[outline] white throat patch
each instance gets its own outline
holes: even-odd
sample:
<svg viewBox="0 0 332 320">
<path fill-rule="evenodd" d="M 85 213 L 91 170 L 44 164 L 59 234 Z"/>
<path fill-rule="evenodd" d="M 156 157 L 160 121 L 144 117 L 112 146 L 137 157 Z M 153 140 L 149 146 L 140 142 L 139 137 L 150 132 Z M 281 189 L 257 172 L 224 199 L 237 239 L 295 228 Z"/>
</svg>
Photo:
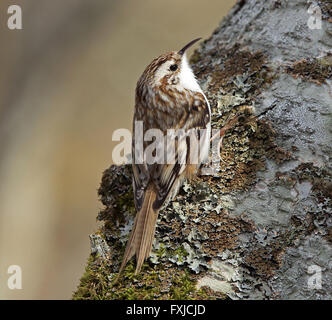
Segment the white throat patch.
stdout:
<svg viewBox="0 0 332 320">
<path fill-rule="evenodd" d="M 182 59 L 181 68 L 181 70 L 179 76 L 181 86 L 189 90 L 195 91 L 198 92 L 202 92 L 202 91 L 189 64 L 185 53 Z"/>
</svg>

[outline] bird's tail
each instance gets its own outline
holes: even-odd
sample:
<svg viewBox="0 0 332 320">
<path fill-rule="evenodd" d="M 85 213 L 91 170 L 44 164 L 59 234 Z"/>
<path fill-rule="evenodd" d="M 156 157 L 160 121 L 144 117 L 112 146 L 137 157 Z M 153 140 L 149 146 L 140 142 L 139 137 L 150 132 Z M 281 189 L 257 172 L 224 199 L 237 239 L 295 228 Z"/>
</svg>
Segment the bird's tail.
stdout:
<svg viewBox="0 0 332 320">
<path fill-rule="evenodd" d="M 127 263 L 133 255 L 136 255 L 136 262 L 137 262 L 135 274 L 139 273 L 141 269 L 143 263 L 146 258 L 149 257 L 154 237 L 157 217 L 159 212 L 154 210 L 152 206 L 156 198 L 156 194 L 154 190 L 148 189 L 145 193 L 145 198 L 141 210 L 137 214 L 135 218 L 134 224 L 126 247 L 122 263 L 119 271 L 119 275 L 120 275 Z"/>
</svg>

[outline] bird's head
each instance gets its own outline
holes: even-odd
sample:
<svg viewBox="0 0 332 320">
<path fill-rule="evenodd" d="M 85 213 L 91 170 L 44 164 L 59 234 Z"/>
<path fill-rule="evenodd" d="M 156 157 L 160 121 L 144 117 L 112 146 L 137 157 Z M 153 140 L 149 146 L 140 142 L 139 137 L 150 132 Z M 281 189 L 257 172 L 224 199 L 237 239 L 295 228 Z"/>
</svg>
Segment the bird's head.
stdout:
<svg viewBox="0 0 332 320">
<path fill-rule="evenodd" d="M 190 67 L 186 55 L 186 50 L 190 47 L 202 38 L 198 38 L 193 40 L 187 44 L 179 51 L 174 51 L 164 54 L 153 60 L 143 73 L 142 78 L 144 81 L 148 82 L 150 86 L 167 86 L 172 85 L 195 91 L 199 91 L 200 89 L 191 68 Z"/>
</svg>

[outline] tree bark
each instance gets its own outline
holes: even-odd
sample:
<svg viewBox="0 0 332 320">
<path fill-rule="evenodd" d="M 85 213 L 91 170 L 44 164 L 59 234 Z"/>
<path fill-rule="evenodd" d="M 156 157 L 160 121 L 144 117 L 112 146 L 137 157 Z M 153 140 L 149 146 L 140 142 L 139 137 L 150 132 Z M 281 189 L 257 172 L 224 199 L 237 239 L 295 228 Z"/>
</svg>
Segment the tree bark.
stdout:
<svg viewBox="0 0 332 320">
<path fill-rule="evenodd" d="M 191 61 L 196 75 L 211 104 L 213 115 L 213 128 L 222 127 L 231 116 L 240 115 L 240 122 L 229 131 L 223 141 L 220 170 L 213 176 L 202 176 L 190 184 L 185 182 L 177 197 L 160 212 L 153 250 L 140 275 L 134 276 L 134 262 L 128 265 L 119 283 L 113 283 L 133 221 L 135 211 L 132 195 L 130 166 L 112 166 L 104 172 L 99 192 L 104 208 L 97 217 L 103 222 L 100 231 L 90 236 L 92 252 L 86 270 L 74 298 L 79 299 L 124 299 L 128 298 L 145 299 L 193 298 L 204 299 L 222 298 L 241 299 L 332 299 L 332 162 L 332 123 L 331 119 L 332 105 L 332 4 L 328 1 L 317 1 L 322 14 L 321 29 L 313 29 L 308 22 L 313 17 L 308 11 L 311 1 L 299 0 L 286 1 L 270 0 L 240 0 L 212 34 L 192 56 Z"/>
</svg>

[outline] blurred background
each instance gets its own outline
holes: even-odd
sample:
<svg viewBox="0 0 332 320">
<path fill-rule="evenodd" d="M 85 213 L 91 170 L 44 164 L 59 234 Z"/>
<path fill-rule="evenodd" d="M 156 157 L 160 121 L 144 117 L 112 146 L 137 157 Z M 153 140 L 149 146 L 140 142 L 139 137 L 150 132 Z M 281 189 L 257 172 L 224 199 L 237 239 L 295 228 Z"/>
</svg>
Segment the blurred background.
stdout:
<svg viewBox="0 0 332 320">
<path fill-rule="evenodd" d="M 199 36 L 207 38 L 217 26 L 222 18 L 234 4 L 236 0 L 167 0 L 93 0 L 1 0 L 0 9 L 0 254 L 0 299 L 70 299 L 84 271 L 84 266 L 89 254 L 89 234 L 97 229 L 95 218 L 101 205 L 98 201 L 97 191 L 102 173 L 111 163 L 112 148 L 116 145 L 111 140 L 113 130 L 120 128 L 131 128 L 135 85 L 141 73 L 153 58 L 165 52 L 179 49 L 189 41 Z M 23 30 L 8 30 L 8 6 L 13 4 L 20 5 L 23 13 Z M 22 269 L 22 290 L 10 290 L 7 285 L 9 276 L 7 272 L 9 265 L 19 265 Z"/>
</svg>

